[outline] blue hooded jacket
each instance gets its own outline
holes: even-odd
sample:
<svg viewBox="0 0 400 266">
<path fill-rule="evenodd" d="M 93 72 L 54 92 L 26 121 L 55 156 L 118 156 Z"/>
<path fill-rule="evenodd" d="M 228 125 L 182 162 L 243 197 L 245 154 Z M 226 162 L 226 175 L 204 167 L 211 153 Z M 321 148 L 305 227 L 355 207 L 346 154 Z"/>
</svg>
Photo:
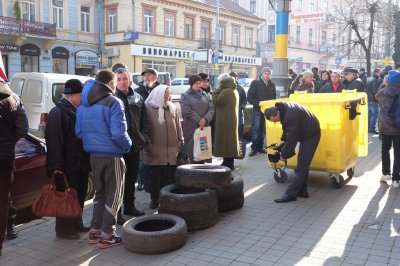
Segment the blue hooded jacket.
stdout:
<svg viewBox="0 0 400 266">
<path fill-rule="evenodd" d="M 119 157 L 130 150 L 132 143 L 127 131 L 127 125 L 122 101 L 115 97 L 110 88 L 104 84 L 93 80 L 88 80 L 85 84 L 81 95 L 82 103 L 77 110 L 77 116 L 75 130 L 77 137 L 83 141 L 85 151 L 90 153 L 92 157 Z"/>
</svg>

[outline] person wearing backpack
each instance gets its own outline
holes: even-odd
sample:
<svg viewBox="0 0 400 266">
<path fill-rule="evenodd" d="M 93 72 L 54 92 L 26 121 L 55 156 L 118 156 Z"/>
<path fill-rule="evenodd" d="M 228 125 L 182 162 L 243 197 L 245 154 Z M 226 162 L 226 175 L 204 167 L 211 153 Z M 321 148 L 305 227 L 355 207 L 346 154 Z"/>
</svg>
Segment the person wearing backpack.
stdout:
<svg viewBox="0 0 400 266">
<path fill-rule="evenodd" d="M 392 188 L 400 188 L 400 112 L 400 72 L 393 70 L 389 72 L 387 79 L 387 86 L 376 94 L 375 98 L 379 101 L 381 108 L 379 122 L 379 128 L 380 138 L 382 142 L 381 150 L 382 162 L 382 176 L 380 180 L 382 182 L 392 180 Z M 390 167 L 390 150 L 393 145 L 394 155 L 393 169 L 391 174 Z"/>
</svg>

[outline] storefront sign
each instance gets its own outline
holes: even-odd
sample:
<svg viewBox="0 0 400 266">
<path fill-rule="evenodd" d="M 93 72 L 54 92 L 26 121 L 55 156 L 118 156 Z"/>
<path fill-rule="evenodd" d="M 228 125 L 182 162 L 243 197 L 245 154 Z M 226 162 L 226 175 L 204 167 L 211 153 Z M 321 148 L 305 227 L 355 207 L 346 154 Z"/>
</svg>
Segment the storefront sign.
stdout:
<svg viewBox="0 0 400 266">
<path fill-rule="evenodd" d="M 93 66 L 97 66 L 99 64 L 98 59 L 98 55 L 92 51 L 88 50 L 83 50 L 76 52 L 76 64 Z"/>
<path fill-rule="evenodd" d="M 52 51 L 52 57 L 55 58 L 59 58 L 68 59 L 69 57 L 69 52 L 66 48 L 62 47 L 55 47 Z"/>
<path fill-rule="evenodd" d="M 39 56 L 40 54 L 40 48 L 37 46 L 33 44 L 28 44 L 30 43 L 26 44 L 25 44 L 20 47 L 20 54 L 22 55 L 35 56 Z"/>
<path fill-rule="evenodd" d="M 123 36 L 125 42 L 126 41 L 131 41 L 139 39 L 139 32 L 125 32 Z"/>
<path fill-rule="evenodd" d="M 158 57 L 176 59 L 190 59 L 189 57 L 193 55 L 195 51 L 186 50 L 169 48 L 152 46 L 136 45 L 131 45 L 131 55 L 137 55 L 153 57 Z"/>
<path fill-rule="evenodd" d="M 51 60 L 50 56 L 42 56 L 42 60 Z"/>
<path fill-rule="evenodd" d="M 320 12 L 316 12 L 318 13 L 312 13 L 296 15 L 292 15 L 290 16 L 291 24 L 300 25 L 298 24 L 309 23 L 322 22 L 324 19 L 324 13 Z"/>
<path fill-rule="evenodd" d="M 244 56 L 228 55 L 224 55 L 223 60 L 224 63 L 242 64 L 247 65 L 256 65 L 260 66 L 262 63 L 262 59 L 259 57 L 248 57 Z"/>
<path fill-rule="evenodd" d="M 13 45 L 4 44 L 0 44 L 0 51 L 5 52 L 18 52 L 19 50 L 19 46 Z"/>
</svg>

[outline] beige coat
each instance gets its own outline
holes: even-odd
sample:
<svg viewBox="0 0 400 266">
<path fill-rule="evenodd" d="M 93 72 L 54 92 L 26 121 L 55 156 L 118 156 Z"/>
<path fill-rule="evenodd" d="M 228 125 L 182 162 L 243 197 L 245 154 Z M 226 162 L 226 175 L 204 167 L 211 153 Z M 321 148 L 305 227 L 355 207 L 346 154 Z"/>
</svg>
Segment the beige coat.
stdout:
<svg viewBox="0 0 400 266">
<path fill-rule="evenodd" d="M 158 121 L 158 109 L 147 103 L 146 106 L 150 128 L 150 137 L 151 143 L 145 147 L 143 154 L 143 163 L 147 165 L 176 165 L 177 161 L 177 156 L 179 149 L 183 142 L 183 137 L 182 130 L 178 115 L 176 112 L 175 117 L 169 112 L 169 107 L 165 107 L 164 117 L 166 121 L 160 125 Z"/>
</svg>

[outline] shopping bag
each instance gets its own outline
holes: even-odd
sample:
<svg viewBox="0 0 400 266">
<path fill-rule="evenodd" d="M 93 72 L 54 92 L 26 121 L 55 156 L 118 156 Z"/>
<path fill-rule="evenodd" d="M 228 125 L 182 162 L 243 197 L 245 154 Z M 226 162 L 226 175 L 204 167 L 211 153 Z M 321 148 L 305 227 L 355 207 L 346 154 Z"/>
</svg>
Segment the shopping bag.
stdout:
<svg viewBox="0 0 400 266">
<path fill-rule="evenodd" d="M 56 191 L 55 180 L 55 174 L 53 174 L 51 184 L 47 185 L 43 187 L 41 193 L 35 201 L 32 207 L 33 214 L 39 217 L 45 216 L 48 217 L 71 218 L 77 218 L 81 217 L 82 213 L 82 209 L 78 201 L 77 192 L 75 189 L 69 187 L 69 185 L 65 175 L 63 173 L 64 182 L 66 187 L 64 192 Z"/>
<path fill-rule="evenodd" d="M 200 128 L 196 129 L 194 135 L 194 144 L 193 153 L 194 161 L 200 161 L 207 160 L 212 158 L 212 148 L 211 131 L 211 127 L 203 127 L 202 129 Z"/>
</svg>

